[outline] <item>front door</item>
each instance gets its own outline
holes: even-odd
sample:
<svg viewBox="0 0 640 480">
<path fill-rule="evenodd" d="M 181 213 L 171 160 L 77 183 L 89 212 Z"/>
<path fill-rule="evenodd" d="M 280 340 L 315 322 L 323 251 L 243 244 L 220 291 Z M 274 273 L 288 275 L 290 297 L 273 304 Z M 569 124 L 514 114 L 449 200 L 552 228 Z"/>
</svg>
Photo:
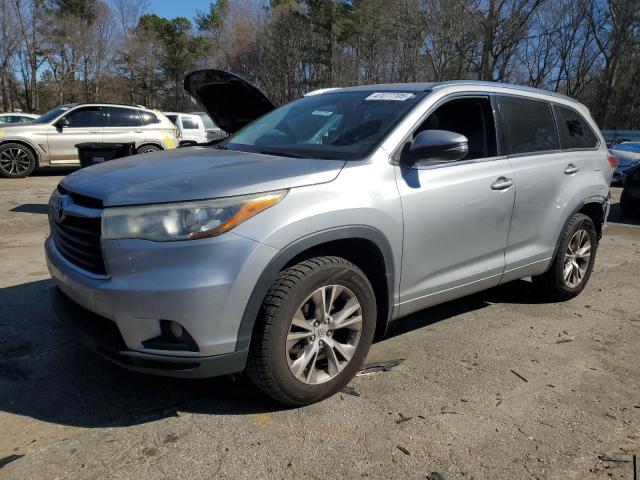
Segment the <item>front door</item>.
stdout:
<svg viewBox="0 0 640 480">
<path fill-rule="evenodd" d="M 78 107 L 62 117 L 69 122 L 64 127 L 59 119 L 55 126 L 50 127 L 47 135 L 47 139 L 51 163 L 72 163 L 79 162 L 76 145 L 80 143 L 93 142 L 102 142 L 103 134 L 103 130 L 106 123 L 106 118 L 103 107 L 96 106 Z"/>
<path fill-rule="evenodd" d="M 469 143 L 469 154 L 458 162 L 408 167 L 398 166 L 396 172 L 404 219 L 404 236 L 400 300 L 400 315 L 404 315 L 432 305 L 498 284 L 504 269 L 504 252 L 506 247 L 515 191 L 512 169 L 506 159 L 497 155 L 496 134 L 493 111 L 488 97 L 459 97 L 439 105 L 413 133 L 428 129 L 453 131 L 465 135 Z"/>
</svg>

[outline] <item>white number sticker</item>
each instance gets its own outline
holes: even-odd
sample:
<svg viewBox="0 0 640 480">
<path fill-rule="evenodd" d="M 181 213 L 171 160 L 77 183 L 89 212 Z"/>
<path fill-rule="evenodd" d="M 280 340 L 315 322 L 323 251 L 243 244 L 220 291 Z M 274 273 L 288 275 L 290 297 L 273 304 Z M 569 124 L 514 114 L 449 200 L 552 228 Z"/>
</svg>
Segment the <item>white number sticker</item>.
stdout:
<svg viewBox="0 0 640 480">
<path fill-rule="evenodd" d="M 393 92 L 377 92 L 372 94 L 365 98 L 366 101 L 404 101 L 411 98 L 415 97 L 415 94 L 411 93 Z"/>
</svg>

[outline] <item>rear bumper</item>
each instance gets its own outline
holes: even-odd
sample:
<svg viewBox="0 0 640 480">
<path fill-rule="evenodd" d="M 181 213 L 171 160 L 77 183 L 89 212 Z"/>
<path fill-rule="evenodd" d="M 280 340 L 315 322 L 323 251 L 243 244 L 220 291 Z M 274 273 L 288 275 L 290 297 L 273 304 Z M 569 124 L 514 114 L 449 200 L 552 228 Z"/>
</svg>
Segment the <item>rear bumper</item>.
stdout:
<svg viewBox="0 0 640 480">
<path fill-rule="evenodd" d="M 57 287 L 51 287 L 50 292 L 50 301 L 58 317 L 74 330 L 80 341 L 87 347 L 104 358 L 124 368 L 139 372 L 166 376 L 188 378 L 207 378 L 239 372 L 245 368 L 248 350 L 238 351 L 226 354 L 200 357 L 193 357 L 161 355 L 145 353 L 128 349 L 115 322 L 94 313 L 80 306 L 68 297 Z"/>
</svg>

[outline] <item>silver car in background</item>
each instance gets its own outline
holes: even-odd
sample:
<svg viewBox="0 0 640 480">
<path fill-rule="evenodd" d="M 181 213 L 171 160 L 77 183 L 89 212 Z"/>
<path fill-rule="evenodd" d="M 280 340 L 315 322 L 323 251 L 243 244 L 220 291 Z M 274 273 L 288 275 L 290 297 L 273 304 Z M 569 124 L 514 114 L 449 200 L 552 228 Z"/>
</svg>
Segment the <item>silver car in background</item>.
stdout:
<svg viewBox="0 0 640 480">
<path fill-rule="evenodd" d="M 68 104 L 56 108 L 27 123 L 17 123 L 0 125 L 0 177 L 11 178 L 19 178 L 28 176 L 37 168 L 43 166 L 80 166 L 76 145 L 80 143 L 135 143 L 136 153 L 146 153 L 178 147 L 177 129 L 161 112 L 144 108 L 111 104 L 90 104 Z"/>
<path fill-rule="evenodd" d="M 316 92 L 276 109 L 260 91 L 235 75 L 215 70 L 193 72 L 185 81 L 186 88 L 231 137 L 213 146 L 199 146 L 115 160 L 78 171 L 64 178 L 49 200 L 51 234 L 44 244 L 48 267 L 55 283 L 50 296 L 59 316 L 74 326 L 83 342 L 102 356 L 124 367 L 142 372 L 196 378 L 246 371 L 255 384 L 278 401 L 294 406 L 319 401 L 344 387 L 363 363 L 375 334 L 383 335 L 390 322 L 430 306 L 525 277 L 532 277 L 541 294 L 558 301 L 578 296 L 589 280 L 608 211 L 609 185 L 615 163 L 586 108 L 567 97 L 525 87 L 469 81 L 361 86 Z"/>
</svg>

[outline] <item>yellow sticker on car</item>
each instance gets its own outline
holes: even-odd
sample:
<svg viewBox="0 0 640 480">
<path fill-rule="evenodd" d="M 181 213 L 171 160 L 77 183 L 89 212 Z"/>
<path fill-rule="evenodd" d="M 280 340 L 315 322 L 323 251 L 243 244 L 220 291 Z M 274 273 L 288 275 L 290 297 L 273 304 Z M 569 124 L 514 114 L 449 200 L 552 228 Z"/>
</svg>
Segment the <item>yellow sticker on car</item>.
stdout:
<svg viewBox="0 0 640 480">
<path fill-rule="evenodd" d="M 176 148 L 176 143 L 174 137 L 167 133 L 163 133 L 162 135 L 166 145 L 167 150 L 168 149 L 172 149 Z"/>
<path fill-rule="evenodd" d="M 0 138 L 5 136 L 5 132 L 4 130 L 0 130 Z"/>
</svg>

